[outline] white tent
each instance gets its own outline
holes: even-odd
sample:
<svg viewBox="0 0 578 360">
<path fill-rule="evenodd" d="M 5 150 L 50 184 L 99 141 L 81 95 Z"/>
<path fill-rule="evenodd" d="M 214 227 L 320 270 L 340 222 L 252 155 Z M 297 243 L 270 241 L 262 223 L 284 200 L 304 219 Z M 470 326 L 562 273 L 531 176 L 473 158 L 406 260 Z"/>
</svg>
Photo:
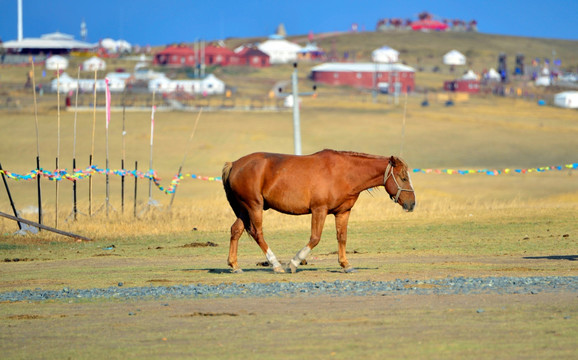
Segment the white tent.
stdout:
<svg viewBox="0 0 578 360">
<path fill-rule="evenodd" d="M 59 85 L 57 79 L 51 80 L 51 90 L 55 92 L 59 90 L 62 94 L 71 91 L 76 91 L 77 86 L 81 92 L 87 92 L 91 93 L 95 87 L 95 83 L 94 79 L 82 79 L 78 80 L 69 76 L 67 73 L 62 73 L 59 78 Z M 115 76 L 109 78 L 109 88 L 111 92 L 120 92 L 124 91 L 126 85 L 124 79 Z M 106 84 L 104 79 L 96 80 L 96 90 L 103 93 L 106 89 Z"/>
<path fill-rule="evenodd" d="M 466 80 L 476 80 L 478 79 L 478 75 L 475 74 L 472 70 L 468 70 L 461 78 L 461 79 Z"/>
<path fill-rule="evenodd" d="M 535 80 L 535 85 L 538 86 L 550 86 L 551 84 L 551 80 L 549 76 L 538 76 Z"/>
<path fill-rule="evenodd" d="M 204 94 L 224 94 L 225 90 L 225 83 L 214 75 L 210 74 L 204 78 L 201 82 L 201 92 Z"/>
<path fill-rule="evenodd" d="M 66 93 L 70 91 L 75 91 L 78 85 L 76 80 L 71 77 L 66 73 L 62 73 L 59 77 L 52 80 L 51 83 L 51 89 L 54 93 L 59 90 L 60 93 Z"/>
<path fill-rule="evenodd" d="M 578 108 L 578 91 L 565 91 L 567 92 L 562 92 L 555 95 L 554 98 L 554 104 L 557 106 L 566 108 L 570 108 L 574 109 Z"/>
<path fill-rule="evenodd" d="M 3 47 L 12 51 L 21 52 L 27 49 L 32 49 L 53 51 L 56 50 L 67 52 L 73 50 L 87 50 L 95 48 L 97 44 L 92 44 L 81 41 L 74 40 L 73 36 L 57 32 L 55 33 L 45 34 L 38 38 L 25 38 L 20 41 L 16 40 L 4 42 Z"/>
<path fill-rule="evenodd" d="M 92 57 L 84 61 L 82 66 L 82 70 L 85 71 L 105 70 L 106 69 L 106 65 L 105 61 L 95 56 Z"/>
<path fill-rule="evenodd" d="M 284 39 L 270 39 L 262 43 L 257 46 L 259 50 L 269 55 L 271 64 L 280 64 L 292 62 L 297 60 L 298 53 L 302 48 L 298 45 L 288 41 Z"/>
<path fill-rule="evenodd" d="M 493 81 L 500 81 L 501 79 L 501 77 L 499 73 L 493 68 L 491 68 L 485 76 L 486 80 Z"/>
<path fill-rule="evenodd" d="M 395 50 L 388 46 L 384 46 L 377 49 L 372 52 L 372 61 L 382 63 L 395 63 L 399 61 L 399 51 Z"/>
<path fill-rule="evenodd" d="M 105 38 L 100 41 L 100 46 L 105 49 L 110 53 L 130 53 L 132 50 L 132 45 L 128 42 L 125 40 L 114 40 L 110 38 Z"/>
<path fill-rule="evenodd" d="M 212 74 L 209 74 L 207 77 L 201 80 L 171 80 L 165 76 L 160 76 L 155 79 L 149 81 L 148 87 L 150 91 L 171 93 L 180 91 L 192 94 L 201 94 L 206 95 L 223 94 L 225 91 L 225 83 Z"/>
<path fill-rule="evenodd" d="M 46 60 L 45 65 L 45 66 L 47 70 L 63 70 L 68 68 L 69 62 L 65 57 L 58 55 L 53 55 Z"/>
<path fill-rule="evenodd" d="M 465 65 L 466 63 L 466 57 L 458 51 L 456 50 L 452 50 L 444 55 L 443 58 L 443 63 L 447 65 Z"/>
</svg>

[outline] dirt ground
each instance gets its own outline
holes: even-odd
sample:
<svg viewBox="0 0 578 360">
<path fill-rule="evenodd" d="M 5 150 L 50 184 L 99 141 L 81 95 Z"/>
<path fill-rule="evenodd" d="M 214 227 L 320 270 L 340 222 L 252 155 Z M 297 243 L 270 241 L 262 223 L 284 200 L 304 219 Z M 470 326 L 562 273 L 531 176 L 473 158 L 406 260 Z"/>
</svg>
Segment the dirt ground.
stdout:
<svg viewBox="0 0 578 360">
<path fill-rule="evenodd" d="M 0 320 L 0 347 L 5 359 L 30 358 L 140 358 L 201 358 L 205 359 L 270 358 L 296 359 L 393 358 L 434 358 L 575 359 L 578 312 L 578 296 L 574 293 L 540 294 L 533 295 L 451 295 L 445 296 L 425 295 L 340 297 L 244 298 L 227 299 L 122 301 L 18 303 L 1 304 Z"/>
<path fill-rule="evenodd" d="M 56 358 L 92 359 L 97 358 L 167 358 L 239 359 L 256 358 L 308 359 L 383 358 L 441 359 L 488 358 L 513 359 L 573 359 L 578 349 L 578 296 L 575 292 L 503 295 L 409 295 L 336 297 L 316 296 L 217 299 L 97 300 L 76 300 L 0 303 L 0 348 L 5 359 Z M 267 282 L 277 281 L 391 280 L 397 278 L 425 279 L 452 276 L 568 276 L 577 274 L 576 256 L 430 256 L 391 256 L 352 254 L 351 259 L 360 269 L 354 274 L 339 273 L 334 254 L 316 255 L 298 274 L 273 275 L 269 269 L 254 265 L 256 259 L 244 259 L 246 272 L 241 275 L 230 274 L 221 261 L 203 261 L 203 267 L 195 267 L 187 257 L 150 259 L 103 257 L 79 260 L 4 262 L 0 268 L 5 276 L 12 277 L 17 272 L 23 274 L 22 283 L 35 279 L 34 287 L 57 288 L 62 285 L 50 281 L 53 275 L 67 268 L 81 266 L 109 274 L 120 268 L 141 273 L 149 266 L 165 274 L 171 272 L 171 282 L 151 273 L 146 284 L 129 284 L 125 286 L 168 285 L 175 283 Z M 2 285 L 2 291 L 22 285 L 17 282 Z M 129 272 L 121 279 L 130 279 Z"/>
<path fill-rule="evenodd" d="M 121 281 L 125 287 L 157 285 L 173 285 L 197 283 L 210 284 L 284 281 L 305 282 L 345 280 L 368 281 L 389 281 L 397 279 L 419 280 L 452 277 L 523 276 L 578 276 L 578 255 L 558 255 L 536 256 L 511 255 L 495 256 L 427 255 L 417 253 L 413 255 L 369 254 L 352 253 L 347 256 L 358 271 L 353 274 L 343 274 L 337 262 L 337 255 L 331 253 L 311 255 L 307 265 L 301 266 L 297 274 L 272 274 L 271 269 L 256 265 L 264 260 L 262 256 L 245 256 L 239 261 L 245 272 L 241 275 L 231 274 L 224 258 L 203 256 L 164 256 L 145 258 L 111 255 L 77 259 L 55 259 L 51 260 L 35 259 L 5 259 L 0 264 L 0 270 L 3 275 L 0 281 L 0 291 L 40 288 L 46 290 L 61 290 L 64 286 L 72 289 L 116 286 Z"/>
</svg>

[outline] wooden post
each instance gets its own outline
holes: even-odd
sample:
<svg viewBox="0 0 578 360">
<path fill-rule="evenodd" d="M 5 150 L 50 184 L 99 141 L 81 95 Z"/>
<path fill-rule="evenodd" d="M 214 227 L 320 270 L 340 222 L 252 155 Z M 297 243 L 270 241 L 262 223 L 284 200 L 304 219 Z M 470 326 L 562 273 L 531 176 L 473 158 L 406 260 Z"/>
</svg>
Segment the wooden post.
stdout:
<svg viewBox="0 0 578 360">
<path fill-rule="evenodd" d="M 134 203 L 133 208 L 134 218 L 138 217 L 137 216 L 137 187 L 138 177 L 136 174 L 136 173 L 138 170 L 138 161 L 135 161 L 135 167 L 134 186 Z"/>
<path fill-rule="evenodd" d="M 57 65 L 57 152 L 55 165 L 56 167 L 56 172 L 58 175 L 59 169 L 60 142 L 60 94 L 59 65 Z M 59 182 L 58 177 L 55 182 L 55 188 L 56 192 L 55 197 L 55 228 L 59 227 L 58 226 L 58 216 L 59 194 L 59 186 L 60 180 Z"/>
<path fill-rule="evenodd" d="M 97 69 L 95 69 L 94 74 L 94 82 L 93 105 L 93 120 L 92 135 L 91 152 L 89 156 L 89 166 L 92 167 L 93 163 L 94 146 L 95 138 L 96 113 L 96 102 L 97 98 L 96 94 L 97 78 Z M 92 175 L 89 178 L 89 207 L 88 212 L 89 216 L 92 216 Z"/>
<path fill-rule="evenodd" d="M 41 184 L 41 177 L 39 172 L 41 168 L 40 169 L 39 150 L 39 131 L 37 109 L 38 109 L 37 102 L 36 93 L 35 76 L 34 61 L 32 57 L 30 59 L 32 67 L 32 75 L 33 91 L 34 109 L 35 119 L 37 154 L 36 160 L 37 174 L 37 184 L 38 206 L 38 223 L 42 225 L 43 216 L 42 207 Z"/>
<path fill-rule="evenodd" d="M 188 153 L 188 149 L 196 131 L 199 120 L 202 112 L 202 108 L 200 108 L 199 112 L 196 119 L 193 130 L 190 136 L 186 145 L 183 159 L 181 164 L 179 168 L 177 176 L 179 177 L 181 176 L 182 166 L 183 168 Z M 176 185 L 172 194 L 168 209 L 171 210 L 172 206 L 176 193 L 177 188 L 178 186 Z"/>
<path fill-rule="evenodd" d="M 12 216 L 11 215 L 0 212 L 0 216 L 3 217 L 19 222 L 20 222 L 36 227 L 40 229 L 43 229 L 59 234 L 75 238 L 88 241 L 92 240 L 83 236 L 67 232 L 46 226 L 38 223 L 21 218 Z"/>
<path fill-rule="evenodd" d="M 9 199 L 11 207 L 15 216 L 17 217 L 18 215 L 17 211 L 10 192 L 9 187 L 4 175 L 4 172 L 2 172 L 2 179 L 4 183 Z M 18 226 L 21 231 L 22 228 L 20 221 L 19 223 L 18 221 Z M 1 164 L 0 165 L 0 171 L 2 171 L 3 170 Z"/>
</svg>

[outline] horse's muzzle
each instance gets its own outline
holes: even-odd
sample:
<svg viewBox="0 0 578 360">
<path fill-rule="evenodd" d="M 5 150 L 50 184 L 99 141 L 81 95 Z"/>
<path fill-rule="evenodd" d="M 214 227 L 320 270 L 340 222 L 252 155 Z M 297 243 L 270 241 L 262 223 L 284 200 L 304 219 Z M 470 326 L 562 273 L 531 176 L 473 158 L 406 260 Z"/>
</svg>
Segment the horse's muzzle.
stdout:
<svg viewBox="0 0 578 360">
<path fill-rule="evenodd" d="M 415 201 L 407 201 L 409 202 L 404 202 L 402 206 L 405 211 L 408 212 L 412 212 L 415 206 Z"/>
</svg>

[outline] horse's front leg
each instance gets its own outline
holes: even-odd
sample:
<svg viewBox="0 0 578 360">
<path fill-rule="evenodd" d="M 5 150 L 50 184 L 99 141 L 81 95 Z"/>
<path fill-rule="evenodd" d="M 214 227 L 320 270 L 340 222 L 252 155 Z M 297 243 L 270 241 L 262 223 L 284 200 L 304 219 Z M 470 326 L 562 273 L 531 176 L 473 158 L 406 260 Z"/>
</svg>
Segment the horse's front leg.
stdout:
<svg viewBox="0 0 578 360">
<path fill-rule="evenodd" d="M 355 272 L 356 270 L 352 267 L 347 259 L 346 253 L 347 233 L 347 227 L 350 214 L 350 211 L 346 211 L 335 215 L 336 231 L 337 235 L 338 247 L 338 260 L 345 273 Z"/>
<path fill-rule="evenodd" d="M 313 248 L 318 245 L 320 240 L 324 225 L 325 220 L 327 215 L 327 210 L 323 208 L 324 209 L 316 209 L 312 211 L 311 230 L 311 234 L 309 242 L 305 247 L 300 250 L 290 262 L 290 269 L 292 273 L 296 272 L 298 267 L 301 263 L 308 255 Z"/>
</svg>

